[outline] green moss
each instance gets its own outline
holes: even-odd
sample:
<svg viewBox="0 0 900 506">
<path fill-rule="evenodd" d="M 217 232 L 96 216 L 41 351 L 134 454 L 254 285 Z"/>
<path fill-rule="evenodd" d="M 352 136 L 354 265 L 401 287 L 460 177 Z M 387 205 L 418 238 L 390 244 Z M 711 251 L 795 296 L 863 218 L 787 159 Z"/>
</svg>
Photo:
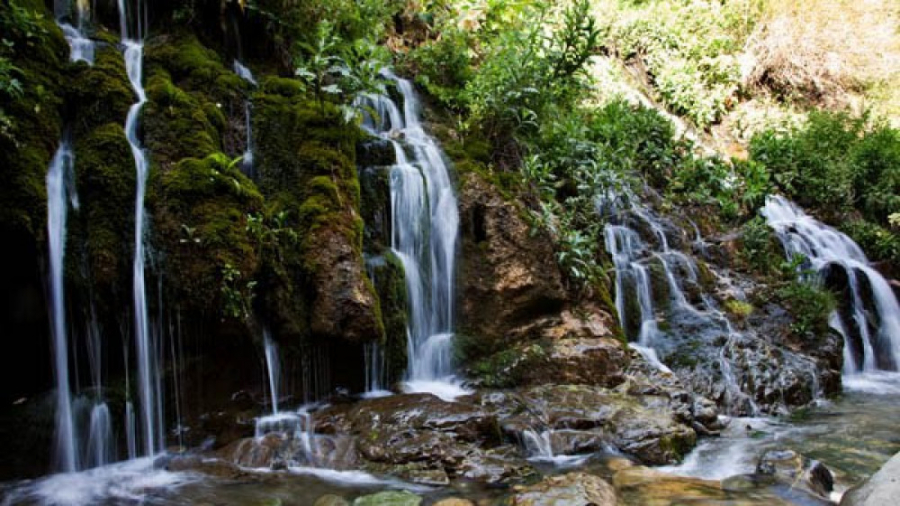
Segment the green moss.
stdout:
<svg viewBox="0 0 900 506">
<path fill-rule="evenodd" d="M 60 110 L 68 65 L 68 45 L 41 1 L 0 2 L 0 19 L 9 17 L 14 4 L 25 7 L 34 30 L 4 32 L 2 37 L 8 44 L 0 48 L 0 56 L 8 58 L 17 71 L 15 76 L 21 84 L 22 96 L 8 101 L 2 95 L 4 113 L 13 122 L 7 135 L 0 135 L 0 175 L 5 183 L 0 186 L 0 228 L 36 238 L 43 237 L 46 214 L 45 173 L 61 138 L 62 122 Z"/>
<path fill-rule="evenodd" d="M 753 313 L 754 309 L 753 305 L 747 302 L 741 301 L 734 299 L 729 299 L 724 304 L 725 310 L 731 315 L 741 320 L 745 319 Z"/>
<path fill-rule="evenodd" d="M 408 303 L 404 270 L 400 260 L 389 250 L 385 250 L 379 258 L 384 261 L 370 263 L 370 269 L 375 291 L 379 298 L 381 313 L 381 317 L 385 330 L 385 341 L 384 346 L 387 368 L 390 382 L 399 381 L 406 369 L 408 359 L 407 352 L 407 345 Z"/>
<path fill-rule="evenodd" d="M 216 314 L 227 307 L 229 301 L 223 300 L 225 284 L 231 290 L 244 289 L 252 284 L 259 267 L 259 247 L 247 226 L 249 214 L 261 212 L 263 208 L 263 199 L 252 181 L 245 177 L 225 154 L 217 153 L 202 159 L 183 159 L 171 170 L 161 176 L 161 189 L 155 238 L 167 253 L 167 270 L 179 274 L 169 280 L 185 305 Z"/>
<path fill-rule="evenodd" d="M 269 76 L 262 80 L 260 86 L 263 94 L 276 95 L 288 98 L 298 98 L 304 96 L 306 91 L 303 83 L 295 79 L 284 78 L 273 76 Z"/>
<path fill-rule="evenodd" d="M 209 107 L 175 85 L 165 71 L 157 71 L 151 75 L 146 84 L 148 102 L 144 107 L 142 119 L 146 134 L 145 143 L 146 147 L 152 154 L 153 160 L 167 170 L 179 160 L 194 156 L 204 156 L 218 151 L 221 144 L 220 133 L 213 123 L 224 124 L 224 119 L 213 114 L 214 121 L 206 114 Z"/>
<path fill-rule="evenodd" d="M 98 126 L 114 122 L 123 123 L 131 104 L 137 100 L 128 79 L 122 56 L 114 47 L 99 46 L 96 51 L 94 64 L 90 66 L 84 63 L 75 64 L 65 100 L 72 108 L 72 117 L 76 120 L 73 125 L 73 134 L 79 136 Z"/>
<path fill-rule="evenodd" d="M 120 123 L 109 123 L 92 130 L 75 143 L 75 167 L 81 208 L 75 218 L 82 231 L 91 276 L 102 304 L 113 306 L 115 300 L 127 294 L 127 279 L 132 257 L 135 183 L 135 172 L 133 156 Z"/>
<path fill-rule="evenodd" d="M 216 52 L 203 46 L 193 34 L 181 33 L 175 35 L 156 38 L 146 46 L 146 67 L 150 73 L 163 69 L 170 74 L 172 81 L 182 88 L 202 95 L 212 102 L 224 103 L 236 100 L 241 100 L 248 89 L 249 85 L 227 67 Z"/>
</svg>

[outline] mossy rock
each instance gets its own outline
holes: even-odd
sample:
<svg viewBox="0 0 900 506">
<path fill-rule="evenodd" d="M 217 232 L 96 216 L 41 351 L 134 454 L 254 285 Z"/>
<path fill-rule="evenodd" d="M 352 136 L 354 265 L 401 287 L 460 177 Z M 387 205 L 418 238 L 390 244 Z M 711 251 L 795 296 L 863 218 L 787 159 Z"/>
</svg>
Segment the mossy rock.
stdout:
<svg viewBox="0 0 900 506">
<path fill-rule="evenodd" d="M 134 205 L 136 176 L 132 152 L 121 124 L 109 123 L 93 130 L 75 143 L 75 169 L 81 208 L 75 218 L 81 225 L 88 263 L 93 281 L 101 295 L 110 299 L 127 294 L 129 290 L 121 288 L 129 286 L 127 278 L 132 258 L 132 251 L 134 224 Z"/>
<path fill-rule="evenodd" d="M 70 115 L 73 120 L 72 128 L 75 136 L 83 135 L 92 129 L 113 122 L 124 123 L 129 108 L 137 99 L 128 79 L 122 54 L 113 47 L 101 46 L 96 49 L 94 65 L 90 66 L 83 62 L 75 63 L 71 72 L 71 80 L 68 86 L 65 101 L 68 106 Z"/>
<path fill-rule="evenodd" d="M 360 214 L 360 187 L 356 169 L 355 148 L 361 134 L 357 126 L 345 124 L 338 108 L 331 104 L 321 104 L 298 98 L 298 89 L 284 82 L 268 79 L 254 96 L 255 168 L 259 178 L 259 186 L 272 208 L 289 216 L 286 226 L 292 227 L 301 238 L 300 247 L 284 253 L 278 265 L 269 263 L 266 267 L 266 297 L 265 306 L 275 334 L 289 338 L 297 332 L 300 338 L 345 339 L 352 341 L 383 340 L 384 327 L 375 290 L 365 273 L 362 252 L 363 224 Z M 274 89 L 286 94 L 268 93 Z"/>
<path fill-rule="evenodd" d="M 177 164 L 174 169 L 161 175 L 159 202 L 155 240 L 166 253 L 167 272 L 177 272 L 178 276 L 170 280 L 184 306 L 223 316 L 245 316 L 253 297 L 254 278 L 259 268 L 259 245 L 248 228 L 248 216 L 263 211 L 263 199 L 252 182 L 237 169 L 235 163 L 223 154 L 217 153 L 202 159 L 184 159 Z M 240 300 L 227 300 L 227 296 L 235 296 Z M 242 307 L 233 307 L 240 302 Z"/>
<path fill-rule="evenodd" d="M 371 259 L 368 263 L 369 270 L 372 281 L 379 299 L 382 318 L 385 330 L 385 339 L 384 345 L 389 384 L 401 379 L 408 363 L 407 346 L 408 304 L 407 290 L 404 269 L 399 259 L 389 250 L 385 248 L 379 256 Z"/>
<path fill-rule="evenodd" d="M 0 213 L 0 228 L 43 240 L 46 215 L 45 173 L 60 141 L 62 129 L 61 105 L 69 52 L 68 45 L 43 3 L 35 0 L 21 0 L 15 3 L 28 11 L 36 29 L 27 33 L 3 33 L 3 39 L 9 43 L 0 49 L 0 56 L 6 57 L 17 70 L 15 74 L 23 91 L 22 97 L 12 100 L 4 100 L 2 109 L 13 123 L 6 134 L 0 135 L 0 174 L 4 182 L 0 191 L 0 199 L 3 203 Z M 11 2 L 1 2 L 0 17 L 10 16 Z"/>
<path fill-rule="evenodd" d="M 374 494 L 360 497 L 353 501 L 353 506 L 419 506 L 422 502 L 422 498 L 408 491 L 385 491 Z"/>
<path fill-rule="evenodd" d="M 215 51 L 204 46 L 192 33 L 181 33 L 154 38 L 146 44 L 146 68 L 151 72 L 163 69 L 169 73 L 173 82 L 185 89 L 201 93 L 211 101 L 222 103 L 234 100 L 242 100 L 250 85 L 232 71 Z"/>
<path fill-rule="evenodd" d="M 142 121 L 146 133 L 145 146 L 152 154 L 152 160 L 166 171 L 181 159 L 191 157 L 202 157 L 219 151 L 221 140 L 216 124 L 222 125 L 224 120 L 214 106 L 211 109 L 188 93 L 176 86 L 165 71 L 156 71 L 148 80 L 146 87 L 148 102 L 144 107 Z"/>
</svg>

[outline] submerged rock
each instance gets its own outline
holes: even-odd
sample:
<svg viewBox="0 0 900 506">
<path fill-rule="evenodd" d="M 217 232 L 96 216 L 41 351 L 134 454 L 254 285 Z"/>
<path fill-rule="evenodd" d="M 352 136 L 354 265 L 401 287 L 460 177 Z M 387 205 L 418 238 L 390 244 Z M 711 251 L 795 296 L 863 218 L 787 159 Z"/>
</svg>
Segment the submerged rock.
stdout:
<svg viewBox="0 0 900 506">
<path fill-rule="evenodd" d="M 422 498 L 408 491 L 387 491 L 361 497 L 354 499 L 353 506 L 418 506 L 422 503 Z"/>
<path fill-rule="evenodd" d="M 813 494 L 828 499 L 834 488 L 834 477 L 831 471 L 821 462 L 804 457 L 793 450 L 771 450 L 761 456 L 757 464 L 756 473 L 762 475 L 771 477 L 780 482 L 788 484 L 792 487 L 798 487 Z"/>
<path fill-rule="evenodd" d="M 613 506 L 618 504 L 615 491 L 612 486 L 600 477 L 584 473 L 576 472 L 558 476 L 549 477 L 534 485 L 520 488 L 518 492 L 510 499 L 509 504 L 513 506 L 579 506 L 591 504 L 595 506 Z"/>
<path fill-rule="evenodd" d="M 332 494 L 328 494 L 323 496 L 322 496 L 316 500 L 313 506 L 350 506 L 350 503 L 345 499 L 343 497 Z"/>
</svg>

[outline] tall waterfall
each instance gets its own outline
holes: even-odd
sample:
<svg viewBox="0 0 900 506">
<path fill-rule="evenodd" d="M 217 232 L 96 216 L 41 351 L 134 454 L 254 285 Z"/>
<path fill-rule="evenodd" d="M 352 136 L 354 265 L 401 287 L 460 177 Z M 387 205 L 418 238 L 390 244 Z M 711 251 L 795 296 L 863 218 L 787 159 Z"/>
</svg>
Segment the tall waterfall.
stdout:
<svg viewBox="0 0 900 506">
<path fill-rule="evenodd" d="M 390 173 L 391 223 L 391 248 L 404 267 L 409 302 L 408 345 L 408 368 L 405 390 L 409 392 L 430 392 L 448 400 L 467 393 L 453 373 L 452 346 L 454 319 L 455 261 L 459 223 L 457 203 L 445 158 L 434 139 L 425 132 L 420 122 L 419 102 L 411 83 L 390 73 L 385 73 L 386 77 L 394 82 L 403 99 L 403 111 L 389 98 L 384 96 L 369 96 L 362 100 L 374 113 L 365 113 L 365 126 L 371 133 L 391 142 L 397 159 Z"/>
<path fill-rule="evenodd" d="M 849 306 L 832 314 L 830 325 L 844 337 L 844 375 L 882 371 L 897 371 L 900 367 L 900 306 L 888 282 L 879 272 L 872 268 L 861 248 L 846 235 L 816 220 L 802 211 L 799 207 L 781 196 L 770 196 L 761 212 L 778 236 L 788 257 L 801 254 L 809 262 L 809 266 L 824 276 L 833 268 L 840 268 L 847 277 L 847 290 L 850 295 Z"/>
<path fill-rule="evenodd" d="M 134 230 L 133 288 L 134 332 L 135 346 L 138 368 L 137 388 L 139 392 L 141 428 L 144 455 L 152 455 L 164 448 L 161 389 L 154 339 L 150 332 L 145 283 L 145 215 L 144 200 L 149 169 L 149 162 L 138 135 L 138 123 L 141 109 L 148 100 L 143 85 L 143 28 L 141 0 L 134 3 L 136 30 L 132 34 L 128 7 L 124 0 L 118 0 L 122 41 L 127 75 L 138 100 L 130 108 L 126 118 L 125 131 L 135 161 L 136 175 L 136 188 Z"/>
<path fill-rule="evenodd" d="M 52 333 L 57 392 L 56 435 L 57 466 L 61 471 L 70 472 L 79 470 L 77 450 L 78 446 L 74 426 L 72 399 L 69 375 L 69 361 L 68 328 L 66 322 L 64 283 L 64 266 L 67 212 L 69 204 L 77 208 L 78 204 L 77 196 L 67 181 L 71 179 L 71 174 L 74 156 L 68 144 L 64 141 L 58 149 L 47 173 L 46 182 L 48 201 L 48 235 L 50 274 L 51 310 Z"/>
</svg>

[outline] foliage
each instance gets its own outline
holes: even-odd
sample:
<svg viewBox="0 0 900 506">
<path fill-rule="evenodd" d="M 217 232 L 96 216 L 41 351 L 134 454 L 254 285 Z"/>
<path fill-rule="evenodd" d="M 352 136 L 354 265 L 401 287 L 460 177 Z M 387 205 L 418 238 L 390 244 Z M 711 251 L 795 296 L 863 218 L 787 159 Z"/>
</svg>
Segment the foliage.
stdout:
<svg viewBox="0 0 900 506">
<path fill-rule="evenodd" d="M 754 271 L 765 274 L 772 273 L 775 266 L 773 260 L 778 257 L 774 248 L 775 244 L 773 232 L 763 217 L 757 216 L 743 224 L 742 231 L 742 248 L 739 255 Z"/>
<path fill-rule="evenodd" d="M 347 106 L 361 94 L 385 94 L 384 80 L 379 76 L 387 64 L 388 57 L 385 50 L 366 39 L 359 39 L 350 44 L 345 43 L 335 32 L 334 25 L 327 21 L 322 21 L 317 26 L 317 36 L 312 44 L 297 43 L 305 55 L 297 58 L 295 74 L 312 90 L 315 98 L 323 108 L 327 96 L 335 97 Z M 353 118 L 356 114 L 347 114 L 355 109 L 344 106 L 345 120 Z"/>
<path fill-rule="evenodd" d="M 785 132 L 767 130 L 753 137 L 750 148 L 751 159 L 765 166 L 779 189 L 803 206 L 824 217 L 827 221 L 838 222 L 875 258 L 895 261 L 898 257 L 896 250 L 900 237 L 889 229 L 891 215 L 900 211 L 900 132 L 883 123 L 870 123 L 867 116 L 854 117 L 846 113 L 813 112 L 806 124 Z M 858 214 L 864 220 L 846 221 L 846 214 Z"/>
<path fill-rule="evenodd" d="M 255 291 L 256 281 L 252 280 L 244 280 L 243 274 L 230 263 L 226 263 L 221 270 L 222 282 L 220 288 L 223 304 L 222 311 L 225 316 L 232 318 L 250 320 L 252 313 L 252 304 L 255 297 Z"/>
<path fill-rule="evenodd" d="M 837 305 L 833 294 L 822 286 L 820 281 L 814 276 L 797 278 L 785 284 L 778 289 L 776 294 L 789 310 L 794 319 L 790 329 L 796 336 L 821 335 L 829 333 L 828 320 L 829 315 Z"/>
<path fill-rule="evenodd" d="M 15 120 L 4 108 L 2 104 L 21 99 L 24 95 L 23 85 L 21 81 L 21 69 L 15 66 L 9 57 L 14 55 L 18 51 L 26 51 L 21 45 L 30 46 L 40 43 L 40 38 L 47 34 L 46 30 L 40 23 L 43 17 L 40 13 L 33 11 L 21 6 L 15 0 L 11 0 L 0 7 L 0 137 L 14 142 Z M 16 41 L 20 43 L 18 48 Z"/>
</svg>

